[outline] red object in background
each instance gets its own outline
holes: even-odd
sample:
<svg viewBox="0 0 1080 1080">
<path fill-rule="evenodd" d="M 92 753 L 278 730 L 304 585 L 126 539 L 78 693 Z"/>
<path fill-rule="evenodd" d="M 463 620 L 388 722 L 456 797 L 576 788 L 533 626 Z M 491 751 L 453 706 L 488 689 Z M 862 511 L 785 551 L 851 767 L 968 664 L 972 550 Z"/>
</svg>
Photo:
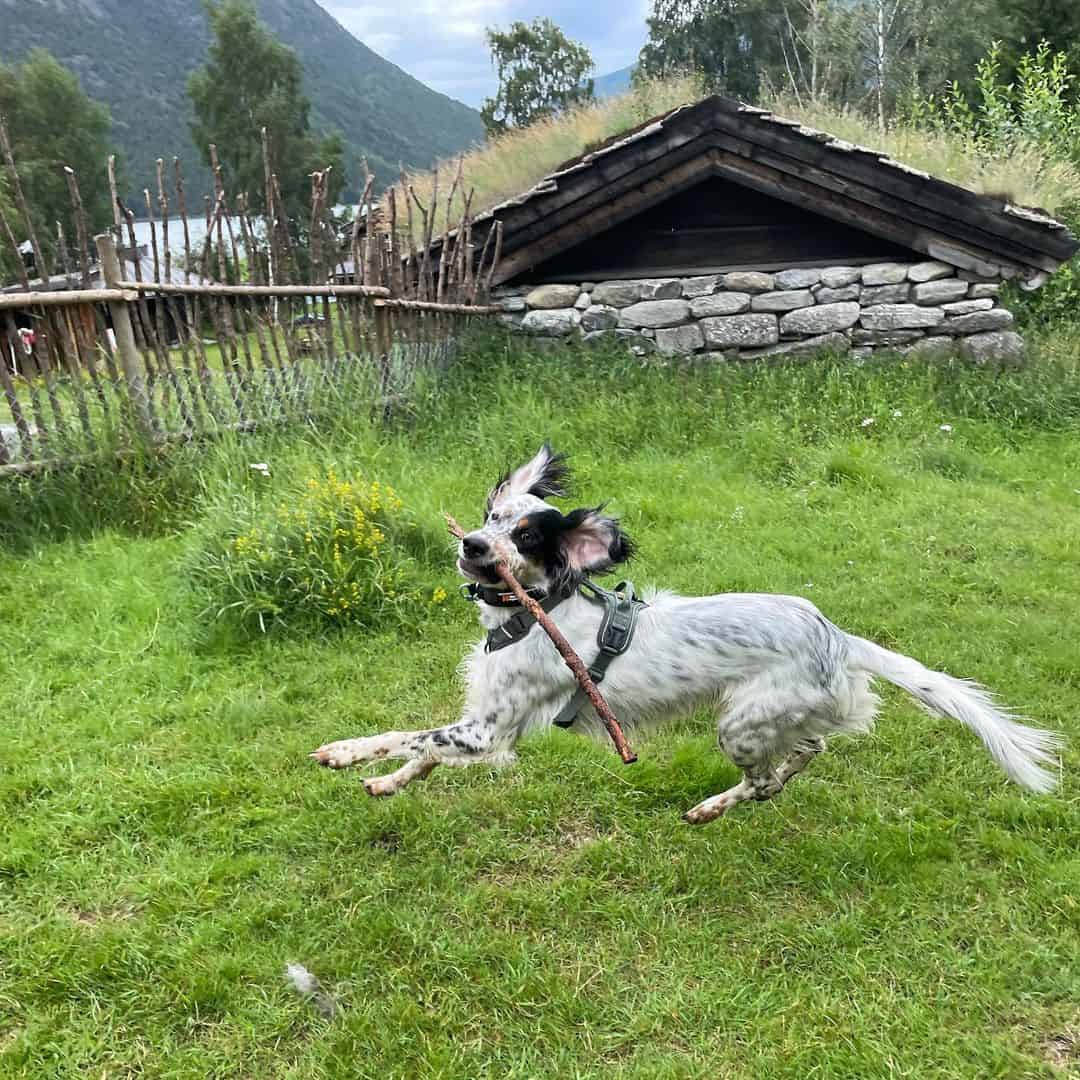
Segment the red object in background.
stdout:
<svg viewBox="0 0 1080 1080">
<path fill-rule="evenodd" d="M 32 354 L 34 345 L 36 341 L 36 332 L 31 328 L 20 328 L 19 335 L 23 346 L 24 352 L 28 355 Z"/>
</svg>

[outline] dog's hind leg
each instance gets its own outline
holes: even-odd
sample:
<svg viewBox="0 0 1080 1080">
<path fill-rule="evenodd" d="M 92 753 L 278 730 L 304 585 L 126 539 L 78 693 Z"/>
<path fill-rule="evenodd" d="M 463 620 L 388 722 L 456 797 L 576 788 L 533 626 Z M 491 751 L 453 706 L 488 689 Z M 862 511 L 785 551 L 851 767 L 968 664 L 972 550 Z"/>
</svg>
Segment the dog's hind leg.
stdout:
<svg viewBox="0 0 1080 1080">
<path fill-rule="evenodd" d="M 802 740 L 796 747 L 781 763 L 776 770 L 776 775 L 781 785 L 785 785 L 792 778 L 802 772 L 811 760 L 826 749 L 825 739 L 819 736 L 812 736 Z"/>
<path fill-rule="evenodd" d="M 706 799 L 684 814 L 684 820 L 691 824 L 703 824 L 725 814 L 731 807 L 748 800 L 764 801 L 771 798 L 784 787 L 769 764 L 759 764 L 744 769 L 744 778 L 740 783 L 724 792 Z"/>
</svg>

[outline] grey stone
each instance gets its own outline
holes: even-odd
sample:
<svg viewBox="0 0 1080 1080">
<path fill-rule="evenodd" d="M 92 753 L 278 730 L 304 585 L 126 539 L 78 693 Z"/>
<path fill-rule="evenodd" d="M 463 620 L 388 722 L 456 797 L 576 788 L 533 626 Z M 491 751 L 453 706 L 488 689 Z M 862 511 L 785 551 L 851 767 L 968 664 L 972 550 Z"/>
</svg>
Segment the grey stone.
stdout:
<svg viewBox="0 0 1080 1080">
<path fill-rule="evenodd" d="M 619 319 L 619 309 L 605 305 L 592 305 L 584 311 L 581 317 L 581 327 L 584 332 L 591 332 L 612 329 L 618 325 Z"/>
<path fill-rule="evenodd" d="M 655 353 L 655 343 L 632 330 L 624 329 L 609 329 L 600 331 L 594 331 L 584 335 L 583 340 L 588 345 L 600 345 L 616 343 L 624 343 L 633 354 L 640 356 Z"/>
<path fill-rule="evenodd" d="M 959 270 L 956 275 L 963 280 L 976 283 L 1000 283 L 1000 277 L 995 274 L 981 274 L 966 270 Z"/>
<path fill-rule="evenodd" d="M 850 359 L 861 362 L 872 358 L 874 354 L 874 348 L 870 346 L 862 346 L 851 349 L 849 356 Z"/>
<path fill-rule="evenodd" d="M 821 279 L 821 269 L 792 269 L 783 271 L 774 275 L 774 284 L 776 288 L 790 290 L 807 288 L 818 283 Z"/>
<path fill-rule="evenodd" d="M 720 292 L 712 295 L 698 297 L 690 301 L 690 310 L 693 317 L 700 318 L 738 314 L 749 309 L 751 302 L 750 294 L 737 292 Z"/>
<path fill-rule="evenodd" d="M 777 343 L 779 339 L 778 325 L 775 314 L 746 314 L 705 319 L 699 324 L 704 331 L 706 344 L 713 349 L 719 349 L 763 346 Z"/>
<path fill-rule="evenodd" d="M 612 306 L 618 308 L 623 308 L 640 300 L 642 295 L 642 287 L 640 282 L 632 281 L 609 281 L 597 285 L 592 291 L 592 300 L 594 304 Z"/>
<path fill-rule="evenodd" d="M 837 289 L 856 284 L 861 280 L 862 270 L 857 267 L 830 267 L 821 271 L 821 284 L 828 288 Z"/>
<path fill-rule="evenodd" d="M 767 273 L 752 271 L 729 272 L 723 276 L 723 284 L 726 289 L 754 294 L 765 292 L 774 288 L 773 276 Z"/>
<path fill-rule="evenodd" d="M 876 286 L 892 284 L 897 284 L 905 280 L 907 275 L 907 265 L 895 263 L 879 263 L 864 267 L 862 271 L 862 282 L 864 286 Z"/>
<path fill-rule="evenodd" d="M 653 328 L 669 327 L 682 324 L 688 320 L 691 308 L 687 301 L 680 299 L 665 299 L 661 300 L 642 301 L 621 309 L 620 314 L 620 326 L 634 328 L 648 327 Z"/>
<path fill-rule="evenodd" d="M 991 310 L 995 301 L 991 298 L 970 299 L 943 304 L 942 308 L 948 316 L 956 316 L 970 314 L 977 311 Z"/>
<path fill-rule="evenodd" d="M 834 331 L 845 330 L 855 325 L 860 315 L 860 305 L 853 301 L 820 305 L 805 309 L 790 312 L 780 318 L 779 325 L 780 333 L 785 336 L 794 334 L 807 335 L 822 335 Z"/>
<path fill-rule="evenodd" d="M 1018 362 L 1024 358 L 1024 343 L 1022 337 L 1014 331 L 1000 331 L 977 333 L 965 338 L 959 343 L 962 354 L 978 362 Z"/>
<path fill-rule="evenodd" d="M 1006 329 L 1013 323 L 1013 316 L 1006 308 L 995 308 L 990 310 L 981 311 L 948 319 L 941 328 L 943 333 L 961 335 Z"/>
<path fill-rule="evenodd" d="M 642 328 L 639 332 L 643 337 L 651 339 L 655 339 L 656 333 L 655 329 L 649 328 Z"/>
<path fill-rule="evenodd" d="M 839 287 L 819 286 L 814 293 L 816 301 L 823 304 L 853 300 L 859 300 L 861 291 L 861 287 L 857 282 Z"/>
<path fill-rule="evenodd" d="M 912 304 L 886 304 L 861 309 L 860 321 L 863 328 L 870 330 L 890 330 L 934 327 L 944 322 L 945 314 L 938 308 L 923 307 Z"/>
<path fill-rule="evenodd" d="M 855 329 L 852 333 L 852 340 L 857 344 L 864 344 L 888 346 L 894 346 L 908 344 L 922 337 L 924 333 L 920 330 L 873 330 Z"/>
<path fill-rule="evenodd" d="M 498 322 L 512 331 L 518 331 L 522 328 L 523 315 L 516 313 L 503 313 L 497 316 Z"/>
<path fill-rule="evenodd" d="M 936 261 L 928 261 L 915 264 L 908 268 L 907 276 L 910 281 L 918 283 L 926 282 L 946 277 L 953 276 L 954 268 L 948 264 Z"/>
<path fill-rule="evenodd" d="M 687 355 L 704 346 L 704 337 L 700 325 L 696 323 L 691 323 L 686 325 L 674 328 L 656 330 L 655 335 L 657 351 L 664 355 Z"/>
<path fill-rule="evenodd" d="M 583 291 L 579 295 L 573 306 L 582 312 L 591 306 L 591 299 L 588 293 Z"/>
<path fill-rule="evenodd" d="M 955 278 L 947 280 L 937 280 L 915 285 L 912 289 L 912 298 L 916 303 L 924 305 L 939 304 L 957 301 L 967 295 L 968 284 Z"/>
<path fill-rule="evenodd" d="M 581 291 L 591 293 L 596 287 L 596 283 L 592 282 L 586 282 L 581 284 Z"/>
<path fill-rule="evenodd" d="M 932 357 L 945 355 L 954 351 L 956 347 L 955 340 L 949 337 L 937 335 L 924 338 L 899 350 L 902 354 L 920 357 Z"/>
<path fill-rule="evenodd" d="M 744 351 L 741 355 L 747 358 L 755 358 L 763 356 L 808 355 L 825 350 L 840 352 L 847 352 L 852 344 L 844 333 L 833 332 L 765 348 Z"/>
<path fill-rule="evenodd" d="M 686 298 L 692 298 L 706 296 L 714 292 L 718 285 L 719 275 L 708 275 L 682 279 L 682 295 Z"/>
<path fill-rule="evenodd" d="M 678 299 L 682 294 L 682 283 L 680 279 L 671 278 L 669 279 L 644 279 L 639 282 L 642 289 L 641 296 L 642 300 Z"/>
<path fill-rule="evenodd" d="M 581 313 L 573 307 L 553 310 L 543 309 L 530 311 L 524 318 L 521 324 L 522 331 L 540 336 L 556 337 L 565 336 L 576 330 L 581 320 Z"/>
<path fill-rule="evenodd" d="M 526 304 L 524 298 L 520 296 L 508 296 L 495 299 L 495 303 L 503 312 L 508 313 L 524 312 L 526 309 Z"/>
<path fill-rule="evenodd" d="M 736 359 L 738 358 L 738 349 L 729 349 L 724 351 L 708 351 L 697 355 L 696 359 L 707 362 L 724 362 Z"/>
<path fill-rule="evenodd" d="M 525 301 L 529 308 L 542 310 L 566 308 L 572 307 L 580 294 L 579 285 L 549 284 L 539 286 L 531 290 L 525 297 Z"/>
<path fill-rule="evenodd" d="M 997 297 L 1000 293 L 1001 284 L 985 282 L 979 282 L 970 284 L 968 296 L 974 299 Z"/>
<path fill-rule="evenodd" d="M 814 305 L 815 299 L 809 289 L 805 289 L 777 291 L 755 296 L 750 303 L 752 311 L 785 312 Z"/>
<path fill-rule="evenodd" d="M 896 284 L 872 287 L 863 287 L 860 298 L 860 303 L 864 306 L 887 303 L 902 303 L 907 301 L 910 287 L 906 281 Z"/>
</svg>

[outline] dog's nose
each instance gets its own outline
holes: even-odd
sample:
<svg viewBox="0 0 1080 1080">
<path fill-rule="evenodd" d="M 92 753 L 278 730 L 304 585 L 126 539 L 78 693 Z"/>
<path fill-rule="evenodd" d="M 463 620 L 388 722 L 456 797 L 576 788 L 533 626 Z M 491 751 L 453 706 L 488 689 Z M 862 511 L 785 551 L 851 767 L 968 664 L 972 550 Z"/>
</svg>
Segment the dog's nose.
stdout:
<svg viewBox="0 0 1080 1080">
<path fill-rule="evenodd" d="M 462 550 L 466 558 L 473 559 L 479 558 L 486 554 L 489 550 L 489 543 L 484 539 L 471 534 L 463 538 L 462 543 Z"/>
</svg>

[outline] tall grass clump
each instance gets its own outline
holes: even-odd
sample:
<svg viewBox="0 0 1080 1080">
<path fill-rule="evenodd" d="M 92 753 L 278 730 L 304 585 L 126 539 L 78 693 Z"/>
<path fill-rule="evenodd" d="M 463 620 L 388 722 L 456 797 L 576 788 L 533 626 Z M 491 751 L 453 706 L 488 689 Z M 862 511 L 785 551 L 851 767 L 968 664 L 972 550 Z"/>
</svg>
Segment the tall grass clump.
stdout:
<svg viewBox="0 0 1080 1080">
<path fill-rule="evenodd" d="M 394 488 L 366 476 L 341 477 L 334 468 L 288 476 L 282 484 L 273 480 L 265 466 L 254 482 L 241 489 L 226 487 L 208 509 L 203 523 L 196 528 L 183 569 L 184 582 L 197 598 L 204 622 L 226 624 L 249 634 L 280 630 L 350 626 L 371 629 L 402 626 L 410 621 L 419 607 L 444 601 L 445 592 L 422 595 L 409 546 L 414 524 Z"/>
</svg>

